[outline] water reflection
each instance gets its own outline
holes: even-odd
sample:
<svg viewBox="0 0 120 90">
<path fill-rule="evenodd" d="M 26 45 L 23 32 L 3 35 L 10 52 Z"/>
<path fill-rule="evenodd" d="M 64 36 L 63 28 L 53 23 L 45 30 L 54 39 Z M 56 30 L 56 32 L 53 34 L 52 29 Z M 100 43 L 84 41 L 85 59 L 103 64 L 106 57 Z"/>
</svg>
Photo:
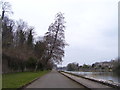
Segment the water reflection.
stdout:
<svg viewBox="0 0 120 90">
<path fill-rule="evenodd" d="M 79 75 L 89 76 L 94 78 L 107 80 L 115 82 L 120 83 L 120 75 L 116 74 L 112 72 L 77 72 L 69 71 L 72 73 Z"/>
</svg>

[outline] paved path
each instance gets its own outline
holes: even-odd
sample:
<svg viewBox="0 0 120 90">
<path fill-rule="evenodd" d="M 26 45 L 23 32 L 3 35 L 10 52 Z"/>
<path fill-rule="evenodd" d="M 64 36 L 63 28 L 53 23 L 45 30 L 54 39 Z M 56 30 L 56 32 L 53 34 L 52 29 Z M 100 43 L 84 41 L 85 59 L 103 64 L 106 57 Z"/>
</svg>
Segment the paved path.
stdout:
<svg viewBox="0 0 120 90">
<path fill-rule="evenodd" d="M 27 88 L 85 88 L 83 86 L 73 81 L 61 74 L 56 71 L 51 71 L 51 72 L 43 76 L 37 80 L 26 87 Z"/>
</svg>

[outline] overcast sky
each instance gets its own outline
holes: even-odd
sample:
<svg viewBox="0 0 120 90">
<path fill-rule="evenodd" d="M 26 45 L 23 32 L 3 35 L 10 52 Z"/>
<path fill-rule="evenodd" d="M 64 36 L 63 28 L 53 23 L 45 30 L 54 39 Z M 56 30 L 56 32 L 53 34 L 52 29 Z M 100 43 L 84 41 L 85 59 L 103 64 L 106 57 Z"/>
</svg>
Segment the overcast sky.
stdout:
<svg viewBox="0 0 120 90">
<path fill-rule="evenodd" d="M 14 20 L 17 20 L 22 19 L 27 22 L 30 26 L 34 26 L 35 28 L 36 36 L 44 36 L 44 33 L 47 32 L 49 26 L 53 21 L 54 23 L 55 14 L 59 12 L 65 13 L 64 14 L 65 19 L 66 23 L 65 25 L 66 27 L 65 36 L 66 42 L 70 45 L 65 48 L 65 56 L 63 59 L 63 66 L 64 66 L 71 62 L 77 62 L 81 65 L 85 63 L 86 64 L 91 64 L 97 62 L 105 61 L 109 61 L 112 59 L 116 58 L 118 55 L 118 1 L 120 0 L 5 0 L 10 2 L 12 6 L 12 11 L 15 13 L 9 17 L 16 19 Z"/>
</svg>

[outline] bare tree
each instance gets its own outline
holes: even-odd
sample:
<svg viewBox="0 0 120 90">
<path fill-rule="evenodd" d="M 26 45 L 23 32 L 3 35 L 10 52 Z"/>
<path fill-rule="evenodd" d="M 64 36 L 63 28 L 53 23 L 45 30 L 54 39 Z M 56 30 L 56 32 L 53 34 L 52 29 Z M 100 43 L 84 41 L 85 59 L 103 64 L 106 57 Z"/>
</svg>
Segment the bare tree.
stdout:
<svg viewBox="0 0 120 90">
<path fill-rule="evenodd" d="M 13 13 L 11 10 L 11 4 L 9 2 L 5 2 L 1 1 L 2 9 L 2 21 L 5 16 L 6 11 L 8 13 Z"/>
<path fill-rule="evenodd" d="M 45 35 L 44 37 L 46 45 L 47 45 L 47 50 L 45 56 L 46 57 L 45 60 L 45 64 L 46 66 L 49 61 L 53 62 L 57 62 L 58 63 L 62 61 L 62 57 L 64 56 L 64 50 L 66 43 L 65 45 L 65 41 L 64 38 L 65 40 L 64 32 L 65 28 L 64 23 L 65 23 L 64 18 L 62 13 L 60 12 L 61 13 L 57 13 L 55 18 L 55 22 L 50 25 L 48 29 L 48 31 Z M 37 63 L 36 66 L 37 68 Z"/>
<path fill-rule="evenodd" d="M 43 41 L 37 41 L 35 45 L 34 50 L 35 55 L 37 58 L 36 67 L 35 65 L 35 70 L 33 71 L 36 71 L 40 62 L 44 65 L 45 59 L 43 61 L 43 58 L 45 58 L 46 54 L 47 47 L 45 42 Z"/>
<path fill-rule="evenodd" d="M 34 31 L 33 33 L 34 28 L 32 27 L 30 27 L 27 32 L 27 41 L 28 49 L 32 49 L 33 48 L 33 44 L 34 38 L 33 37 Z"/>
<path fill-rule="evenodd" d="M 8 47 L 12 45 L 13 43 L 13 33 L 14 29 L 13 29 L 15 25 L 15 22 L 7 17 L 5 17 L 3 22 L 2 25 L 2 40 L 3 44 L 2 42 L 3 47 Z"/>
<path fill-rule="evenodd" d="M 45 36 L 46 40 L 46 42 L 47 42 L 49 46 L 48 57 L 46 63 L 51 59 L 55 60 L 55 58 L 57 62 L 62 61 L 62 57 L 64 56 L 64 52 L 65 42 L 64 37 L 65 39 L 64 32 L 65 28 L 64 23 L 65 23 L 64 18 L 62 13 L 61 12 L 56 14 L 55 22 L 50 25 L 48 29 L 48 31 Z"/>
</svg>

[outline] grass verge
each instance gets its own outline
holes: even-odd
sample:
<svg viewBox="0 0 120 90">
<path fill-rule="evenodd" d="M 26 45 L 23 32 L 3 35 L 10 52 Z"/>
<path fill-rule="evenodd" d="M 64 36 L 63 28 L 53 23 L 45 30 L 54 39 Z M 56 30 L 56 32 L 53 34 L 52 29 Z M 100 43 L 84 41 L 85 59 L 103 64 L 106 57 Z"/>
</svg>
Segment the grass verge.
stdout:
<svg viewBox="0 0 120 90">
<path fill-rule="evenodd" d="M 2 79 L 2 88 L 18 88 L 28 83 L 36 78 L 40 77 L 44 75 L 50 71 L 40 71 L 38 72 L 22 72 L 7 74 L 3 74 Z"/>
</svg>

